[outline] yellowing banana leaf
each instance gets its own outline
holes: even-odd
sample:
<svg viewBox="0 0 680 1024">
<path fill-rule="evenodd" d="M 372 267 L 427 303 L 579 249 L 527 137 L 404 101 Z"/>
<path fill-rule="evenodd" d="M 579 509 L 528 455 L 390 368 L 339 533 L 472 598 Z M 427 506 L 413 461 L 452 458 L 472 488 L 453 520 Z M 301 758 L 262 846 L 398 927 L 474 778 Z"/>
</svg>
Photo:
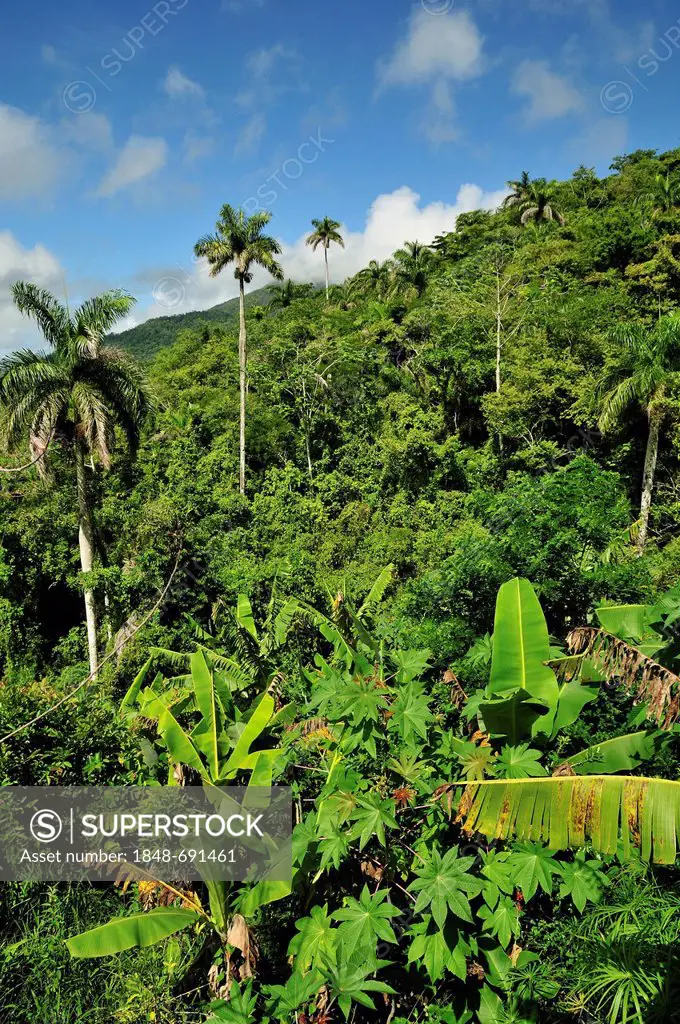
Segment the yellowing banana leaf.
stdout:
<svg viewBox="0 0 680 1024">
<path fill-rule="evenodd" d="M 198 921 L 201 916 L 195 911 L 186 909 L 167 907 L 115 919 L 106 924 L 72 937 L 65 942 L 72 957 L 83 958 L 92 958 L 112 955 L 131 948 L 140 948 L 152 945 L 188 927 Z"/>
<path fill-rule="evenodd" d="M 643 860 L 664 864 L 674 864 L 680 832 L 680 782 L 657 779 L 600 775 L 505 780 L 488 780 L 467 784 L 459 802 L 457 819 L 468 833 L 481 832 L 489 838 L 542 841 L 555 850 L 583 847 L 588 842 L 597 852 L 615 854 L 620 841 L 623 858 L 629 858 L 637 847 Z"/>
</svg>

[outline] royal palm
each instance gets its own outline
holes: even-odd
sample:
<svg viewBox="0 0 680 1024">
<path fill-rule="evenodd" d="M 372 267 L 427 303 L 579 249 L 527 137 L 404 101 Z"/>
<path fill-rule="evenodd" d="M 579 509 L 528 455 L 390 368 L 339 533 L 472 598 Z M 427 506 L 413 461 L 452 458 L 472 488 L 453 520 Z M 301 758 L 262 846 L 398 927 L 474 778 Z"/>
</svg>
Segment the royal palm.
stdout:
<svg viewBox="0 0 680 1024">
<path fill-rule="evenodd" d="M 505 199 L 503 205 L 507 207 L 515 208 L 521 211 L 520 221 L 522 225 L 526 225 L 529 221 L 556 221 L 563 226 L 566 220 L 557 207 L 558 200 L 554 185 L 543 178 L 535 179 L 531 181 L 524 171 L 521 181 L 508 183 L 513 189 L 513 193 Z"/>
<path fill-rule="evenodd" d="M 325 268 L 326 301 L 329 299 L 329 270 L 328 251 L 331 244 L 335 243 L 344 248 L 344 241 L 339 229 L 341 228 L 341 223 L 324 216 L 324 219 L 313 219 L 311 223 L 315 230 L 306 238 L 306 244 L 311 246 L 314 252 L 320 244 L 324 249 Z"/>
<path fill-rule="evenodd" d="M 37 468 L 44 477 L 51 446 L 59 446 L 75 469 L 79 518 L 79 542 L 82 573 L 93 570 L 95 553 L 92 511 L 86 471 L 86 459 L 98 460 L 108 469 L 117 428 L 121 429 L 131 450 L 137 446 L 140 428 L 152 405 L 145 375 L 132 358 L 119 349 L 103 343 L 106 335 L 130 311 L 135 299 L 121 292 L 109 292 L 91 299 L 71 311 L 47 291 L 21 281 L 12 287 L 13 300 L 20 311 L 36 322 L 51 350 L 38 352 L 22 350 L 0 360 L 0 403 L 3 408 L 2 434 L 11 449 L 27 438 Z M 94 594 L 86 579 L 84 592 L 90 669 L 94 677 L 98 665 L 96 604 Z"/>
<path fill-rule="evenodd" d="M 225 204 L 221 210 L 214 234 L 203 236 L 195 245 L 195 254 L 206 259 L 210 267 L 210 275 L 216 277 L 227 265 L 234 264 L 234 275 L 239 282 L 240 310 L 239 353 L 240 405 L 239 454 L 239 484 L 241 493 L 245 494 L 245 428 L 246 406 L 247 344 L 245 312 L 245 285 L 252 281 L 253 266 L 260 266 L 277 279 L 283 280 L 283 272 L 275 257 L 282 251 L 278 242 L 271 236 L 265 234 L 264 230 L 271 219 L 271 213 L 263 210 L 248 217 L 244 211 Z"/>
<path fill-rule="evenodd" d="M 406 242 L 403 247 L 394 253 L 395 267 L 395 289 L 405 291 L 414 290 L 420 299 L 427 287 L 433 260 L 433 253 L 430 247 L 416 241 L 414 242 Z"/>
<path fill-rule="evenodd" d="M 680 369 L 680 313 L 660 318 L 651 329 L 633 324 L 620 325 L 612 330 L 612 339 L 617 347 L 616 359 L 605 373 L 601 387 L 604 395 L 599 427 L 605 432 L 617 425 L 631 406 L 635 404 L 645 412 L 648 430 L 643 473 L 639 531 L 637 541 L 638 553 L 642 554 L 646 544 L 661 429 L 666 414 L 665 401 Z"/>
</svg>

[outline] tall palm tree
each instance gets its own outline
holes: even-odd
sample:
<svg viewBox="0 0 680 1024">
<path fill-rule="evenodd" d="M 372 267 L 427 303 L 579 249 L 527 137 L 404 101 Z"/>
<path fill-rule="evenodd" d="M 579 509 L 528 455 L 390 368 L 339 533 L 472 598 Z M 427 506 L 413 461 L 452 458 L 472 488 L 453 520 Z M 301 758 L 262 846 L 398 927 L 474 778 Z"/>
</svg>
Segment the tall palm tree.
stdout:
<svg viewBox="0 0 680 1024">
<path fill-rule="evenodd" d="M 395 290 L 403 290 L 414 289 L 420 298 L 427 287 L 433 260 L 433 253 L 430 247 L 419 242 L 405 242 L 405 246 L 394 253 L 395 266 Z"/>
<path fill-rule="evenodd" d="M 530 220 L 537 221 L 543 220 L 550 221 L 556 220 L 562 227 L 565 223 L 565 216 L 558 210 L 555 186 L 542 177 L 528 182 L 511 183 L 521 186 L 503 202 L 506 207 L 514 207 L 521 211 L 520 221 L 522 225 L 526 225 Z"/>
<path fill-rule="evenodd" d="M 532 183 L 529 172 L 523 171 L 519 180 L 511 180 L 506 182 L 507 187 L 511 189 L 511 194 L 505 197 L 502 205 L 506 208 L 515 207 L 522 203 L 529 195 Z"/>
<path fill-rule="evenodd" d="M 196 256 L 205 258 L 210 266 L 210 276 L 215 277 L 229 264 L 234 263 L 234 276 L 239 282 L 240 309 L 239 353 L 240 405 L 240 432 L 239 485 L 241 494 L 245 494 L 245 434 L 246 400 L 247 347 L 245 311 L 245 285 L 252 281 L 252 268 L 257 265 L 262 267 L 278 280 L 283 280 L 283 271 L 276 258 L 283 250 L 275 238 L 265 234 L 264 230 L 273 215 L 268 211 L 260 211 L 248 216 L 241 208 L 237 209 L 226 203 L 221 210 L 214 234 L 204 236 L 195 244 L 194 251 Z"/>
<path fill-rule="evenodd" d="M 312 224 L 315 230 L 307 237 L 306 244 L 311 246 L 315 252 L 319 245 L 323 245 L 325 264 L 326 302 L 329 298 L 329 274 L 328 251 L 331 244 L 335 243 L 344 248 L 344 241 L 339 229 L 341 228 L 341 223 L 324 216 L 323 220 L 313 219 Z"/>
<path fill-rule="evenodd" d="M 643 473 L 639 532 L 637 538 L 637 555 L 642 555 L 646 544 L 661 429 L 666 413 L 664 403 L 670 384 L 677 381 L 680 368 L 680 314 L 662 316 L 651 329 L 635 324 L 622 324 L 612 330 L 612 339 L 620 348 L 620 359 L 605 372 L 601 387 L 604 394 L 599 424 L 605 433 L 617 425 L 631 405 L 639 405 L 644 411 L 649 424 Z"/>
<path fill-rule="evenodd" d="M 45 477 L 48 449 L 57 443 L 75 465 L 79 519 L 79 546 L 82 573 L 90 573 L 93 567 L 95 546 L 91 503 L 86 474 L 86 457 L 97 458 L 108 469 L 116 426 L 122 429 L 130 450 L 136 450 L 140 429 L 152 405 L 145 374 L 131 356 L 103 341 L 114 325 L 128 314 L 135 300 L 121 291 L 112 291 L 88 300 L 72 312 L 45 289 L 20 281 L 11 287 L 16 308 L 36 322 L 51 351 L 37 352 L 22 350 L 0 360 L 0 404 L 3 414 L 1 429 L 4 441 L 12 449 L 26 437 L 40 473 Z M 84 592 L 90 671 L 95 678 L 98 662 L 95 594 L 86 583 Z"/>
</svg>

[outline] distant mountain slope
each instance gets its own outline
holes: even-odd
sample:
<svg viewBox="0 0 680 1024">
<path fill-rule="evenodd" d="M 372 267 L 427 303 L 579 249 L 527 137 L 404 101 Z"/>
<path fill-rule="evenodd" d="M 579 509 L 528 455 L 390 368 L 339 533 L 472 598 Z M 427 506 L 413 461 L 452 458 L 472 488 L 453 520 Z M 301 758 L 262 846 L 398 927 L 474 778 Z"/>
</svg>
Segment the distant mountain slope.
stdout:
<svg viewBox="0 0 680 1024">
<path fill-rule="evenodd" d="M 238 326 L 239 302 L 237 297 L 204 310 L 198 310 L 176 315 L 153 318 L 135 327 L 114 336 L 108 339 L 129 351 L 141 360 L 149 360 L 161 349 L 174 343 L 179 333 L 186 328 L 194 328 L 202 322 L 208 321 L 213 322 L 217 321 L 229 327 Z M 246 294 L 246 308 L 258 305 L 266 305 L 271 297 L 268 286 Z"/>
</svg>

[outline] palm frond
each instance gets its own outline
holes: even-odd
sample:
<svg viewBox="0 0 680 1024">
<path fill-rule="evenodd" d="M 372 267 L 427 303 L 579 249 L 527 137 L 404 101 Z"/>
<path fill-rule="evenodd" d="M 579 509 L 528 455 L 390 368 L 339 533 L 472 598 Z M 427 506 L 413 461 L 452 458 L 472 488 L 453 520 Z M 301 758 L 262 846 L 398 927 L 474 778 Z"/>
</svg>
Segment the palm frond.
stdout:
<svg viewBox="0 0 680 1024">
<path fill-rule="evenodd" d="M 113 290 L 87 300 L 75 310 L 71 322 L 73 339 L 82 339 L 83 355 L 96 353 L 103 339 L 115 325 L 128 315 L 136 301 L 131 295 L 120 290 Z"/>
<path fill-rule="evenodd" d="M 598 423 L 601 430 L 606 433 L 613 429 L 620 421 L 625 411 L 636 401 L 648 401 L 650 397 L 643 378 L 639 373 L 633 373 L 618 382 L 604 397 Z"/>
<path fill-rule="evenodd" d="M 35 321 L 44 337 L 49 344 L 56 348 L 68 330 L 69 322 L 68 312 L 65 308 L 50 292 L 31 283 L 20 281 L 14 284 L 11 289 L 13 300 L 18 310 L 29 318 Z"/>
<path fill-rule="evenodd" d="M 655 721 L 664 729 L 669 729 L 680 715 L 680 678 L 668 669 L 649 658 L 636 648 L 604 630 L 590 627 L 581 627 L 572 631 L 566 639 L 570 653 L 588 657 L 598 670 L 610 680 L 617 680 L 628 692 L 633 693 L 636 701 L 647 705 L 649 718 Z"/>
</svg>

